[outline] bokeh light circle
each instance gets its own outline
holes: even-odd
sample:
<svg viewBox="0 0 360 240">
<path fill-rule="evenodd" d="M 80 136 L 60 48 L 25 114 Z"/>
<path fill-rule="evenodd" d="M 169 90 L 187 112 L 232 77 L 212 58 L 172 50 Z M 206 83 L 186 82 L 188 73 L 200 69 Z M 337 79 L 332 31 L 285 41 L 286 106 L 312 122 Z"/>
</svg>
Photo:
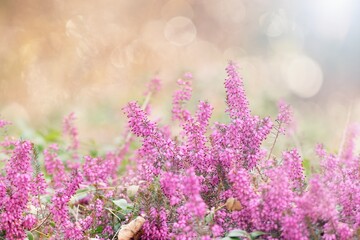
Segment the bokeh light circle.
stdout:
<svg viewBox="0 0 360 240">
<path fill-rule="evenodd" d="M 260 26 L 264 29 L 265 34 L 269 37 L 278 37 L 285 33 L 288 30 L 290 22 L 287 18 L 285 11 L 282 9 L 277 10 L 279 11 L 269 12 L 268 12 L 264 14 L 260 17 L 259 22 Z"/>
<path fill-rule="evenodd" d="M 285 80 L 289 88 L 292 92 L 300 97 L 305 98 L 309 98 L 314 96 L 318 93 L 321 88 L 323 81 L 323 74 L 321 69 L 319 65 L 315 61 L 308 57 L 304 56 L 299 56 L 294 59 L 288 63 L 285 67 Z"/>
<path fill-rule="evenodd" d="M 188 18 L 182 16 L 178 16 L 171 19 L 166 23 L 164 31 L 165 38 L 173 44 L 179 46 L 183 46 L 189 44 L 195 40 L 197 32 L 194 23 Z"/>
</svg>

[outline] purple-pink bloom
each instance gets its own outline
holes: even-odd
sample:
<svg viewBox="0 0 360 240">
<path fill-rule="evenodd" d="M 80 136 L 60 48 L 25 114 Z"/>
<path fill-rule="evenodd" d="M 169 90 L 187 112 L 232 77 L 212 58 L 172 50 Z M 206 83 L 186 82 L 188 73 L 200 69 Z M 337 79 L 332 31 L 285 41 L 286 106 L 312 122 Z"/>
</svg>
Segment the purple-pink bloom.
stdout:
<svg viewBox="0 0 360 240">
<path fill-rule="evenodd" d="M 23 222 L 27 219 L 24 219 L 24 213 L 26 210 L 30 195 L 31 185 L 31 174 L 32 176 L 31 162 L 33 151 L 33 145 L 28 141 L 18 141 L 14 143 L 14 149 L 11 157 L 7 163 L 5 168 L 6 172 L 6 176 L 1 185 L 0 190 L 1 197 L 0 208 L 2 210 L 0 214 L 0 229 L 6 232 L 6 238 L 9 239 L 25 238 L 25 232 L 23 226 Z"/>
<path fill-rule="evenodd" d="M 76 126 L 75 127 L 75 122 L 76 118 L 75 113 L 71 112 L 69 115 L 64 118 L 63 123 L 63 132 L 64 136 L 68 136 L 70 138 L 71 142 L 71 143 L 68 149 L 73 151 L 73 158 L 76 159 L 78 158 L 77 151 L 79 147 L 79 143 L 78 130 Z M 72 167 L 76 168 L 78 164 L 74 163 L 69 163 L 73 166 Z"/>
<path fill-rule="evenodd" d="M 279 127 L 278 131 L 283 134 L 285 134 L 287 130 L 290 126 L 293 120 L 292 112 L 291 111 L 290 106 L 283 101 L 279 101 L 278 103 L 278 107 L 279 111 L 276 121 L 278 122 L 279 126 Z"/>
<path fill-rule="evenodd" d="M 228 106 L 227 111 L 229 113 L 230 117 L 234 119 L 239 118 L 247 118 L 250 114 L 249 104 L 246 96 L 243 84 L 243 80 L 239 75 L 237 69 L 236 63 L 230 62 L 226 69 L 228 77 L 225 81 L 225 86 L 227 95 L 226 100 Z"/>
</svg>

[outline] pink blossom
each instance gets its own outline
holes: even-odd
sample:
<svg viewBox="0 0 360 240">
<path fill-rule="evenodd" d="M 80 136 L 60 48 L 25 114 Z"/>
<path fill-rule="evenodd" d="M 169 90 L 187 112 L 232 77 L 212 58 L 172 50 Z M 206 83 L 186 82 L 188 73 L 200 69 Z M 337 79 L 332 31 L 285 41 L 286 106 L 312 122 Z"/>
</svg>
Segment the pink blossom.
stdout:
<svg viewBox="0 0 360 240">
<path fill-rule="evenodd" d="M 71 142 L 71 143 L 68 149 L 73 151 L 73 156 L 76 160 L 78 158 L 77 153 L 76 153 L 78 149 L 79 145 L 78 133 L 78 129 L 76 127 L 74 123 L 76 119 L 75 113 L 72 112 L 67 116 L 64 118 L 63 123 L 63 132 L 64 136 L 68 136 L 70 138 Z M 77 164 L 73 165 L 76 166 L 76 165 Z"/>
<path fill-rule="evenodd" d="M 10 122 L 0 119 L 0 129 L 6 126 L 12 124 Z"/>
<path fill-rule="evenodd" d="M 149 220 L 145 222 L 144 227 L 143 225 L 144 234 L 143 238 L 146 239 L 150 239 L 148 240 L 155 239 L 164 240 L 169 239 L 169 235 L 167 221 L 167 216 L 166 211 L 163 207 L 159 210 L 158 210 L 153 207 L 150 210 L 150 216 L 148 216 Z"/>
<path fill-rule="evenodd" d="M 149 94 L 152 93 L 150 94 L 157 93 L 161 88 L 161 82 L 159 78 L 159 77 L 155 76 L 157 77 L 152 78 L 148 85 L 147 86 L 147 92 L 146 90 L 145 95 Z"/>
<path fill-rule="evenodd" d="M 70 199 L 75 193 L 83 179 L 79 172 L 75 171 L 72 176 L 68 179 L 68 183 L 65 188 L 57 190 L 55 194 L 52 198 L 52 202 L 51 211 L 54 221 L 65 235 L 68 238 L 73 239 L 76 235 L 76 239 L 82 239 L 81 229 L 79 227 L 75 227 L 74 223 L 69 219 L 68 204 Z"/>
<path fill-rule="evenodd" d="M 287 129 L 288 128 L 290 127 L 293 120 L 293 118 L 291 110 L 289 105 L 288 105 L 283 101 L 279 101 L 278 106 L 279 112 L 276 121 L 278 122 L 279 126 L 279 127 L 278 131 L 283 134 L 285 134 Z"/>
<path fill-rule="evenodd" d="M 63 182 L 66 177 L 65 176 L 65 168 L 63 163 L 61 159 L 59 158 L 58 153 L 59 149 L 57 144 L 53 144 L 48 147 L 48 148 L 44 150 L 44 160 L 45 168 L 48 174 L 52 176 L 52 178 L 53 184 L 55 188 L 60 188 L 63 186 Z"/>
<path fill-rule="evenodd" d="M 191 83 L 192 76 L 188 74 L 184 76 L 185 80 L 181 79 L 178 79 L 177 83 L 182 88 L 174 93 L 173 99 L 173 103 L 172 116 L 173 120 L 179 120 L 180 122 L 189 120 L 190 115 L 191 115 L 189 111 L 184 108 L 184 104 L 188 101 L 190 100 L 192 92 Z"/>
<path fill-rule="evenodd" d="M 226 69 L 228 77 L 225 81 L 225 85 L 227 96 L 226 101 L 228 106 L 227 111 L 229 113 L 230 117 L 234 119 L 239 118 L 247 118 L 250 114 L 249 104 L 246 96 L 244 88 L 242 79 L 238 73 L 236 64 L 231 61 Z"/>
<path fill-rule="evenodd" d="M 4 183 L 2 183 L 0 189 L 2 189 L 0 206 L 2 211 L 0 213 L 0 229 L 6 231 L 6 238 L 9 239 L 25 238 L 25 233 L 22 224 L 25 220 L 23 214 L 26 210 L 30 194 L 31 184 L 31 177 L 32 171 L 31 166 L 31 162 L 33 147 L 29 141 L 18 141 L 14 143 L 14 148 L 13 153 L 5 168 L 6 170 L 6 179 L 3 179 Z M 6 194 L 5 196 L 4 188 L 6 188 Z"/>
<path fill-rule="evenodd" d="M 293 181 L 294 185 L 299 190 L 302 186 L 303 182 L 305 178 L 304 174 L 304 170 L 302 166 L 302 161 L 300 156 L 297 150 L 295 149 L 285 152 L 283 152 L 283 157 L 282 155 L 283 161 L 283 167 L 284 171 L 288 174 L 289 178 Z"/>
</svg>

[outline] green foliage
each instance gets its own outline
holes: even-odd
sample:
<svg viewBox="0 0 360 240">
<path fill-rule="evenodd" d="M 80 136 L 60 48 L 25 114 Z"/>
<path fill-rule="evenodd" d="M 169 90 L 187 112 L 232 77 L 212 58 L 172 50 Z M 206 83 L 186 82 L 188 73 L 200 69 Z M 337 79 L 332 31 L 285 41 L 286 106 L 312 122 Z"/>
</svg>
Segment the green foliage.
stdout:
<svg viewBox="0 0 360 240">
<path fill-rule="evenodd" d="M 33 234 L 29 231 L 26 232 L 27 235 L 27 239 L 30 240 L 34 240 L 34 238 Z"/>
<path fill-rule="evenodd" d="M 117 200 L 112 200 L 113 203 L 122 210 L 124 211 L 128 211 L 133 209 L 133 204 L 128 203 L 126 200 L 127 199 L 119 199 Z"/>
<path fill-rule="evenodd" d="M 241 239 L 245 239 L 254 240 L 261 236 L 266 234 L 266 233 L 259 231 L 254 231 L 250 233 L 247 233 L 249 232 L 242 230 L 236 229 L 229 232 L 226 237 L 222 238 L 222 240 L 226 240 Z"/>
</svg>

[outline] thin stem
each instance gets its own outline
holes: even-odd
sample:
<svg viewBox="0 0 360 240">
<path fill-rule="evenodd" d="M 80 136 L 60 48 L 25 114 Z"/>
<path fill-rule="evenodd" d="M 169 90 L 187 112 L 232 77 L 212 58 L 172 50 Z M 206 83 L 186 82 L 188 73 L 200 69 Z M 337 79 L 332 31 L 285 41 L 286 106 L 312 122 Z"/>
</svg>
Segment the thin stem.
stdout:
<svg viewBox="0 0 360 240">
<path fill-rule="evenodd" d="M 112 239 L 113 240 L 117 237 L 118 234 L 121 229 L 121 228 L 120 226 L 114 235 Z"/>
<path fill-rule="evenodd" d="M 36 231 L 38 229 L 44 224 L 49 217 L 50 217 L 51 213 L 49 213 L 45 219 L 37 226 L 30 230 L 30 232 Z"/>
<path fill-rule="evenodd" d="M 267 182 L 267 178 L 264 177 L 260 170 L 258 166 L 255 167 L 261 178 L 264 182 Z"/>
<path fill-rule="evenodd" d="M 121 222 L 121 219 L 111 210 L 113 209 L 108 208 L 104 208 L 107 210 L 113 215 Z"/>
<path fill-rule="evenodd" d="M 221 205 L 214 210 L 214 213 L 219 210 L 225 207 L 226 206 L 226 202 L 225 204 Z"/>
<path fill-rule="evenodd" d="M 41 235 L 46 236 L 44 237 L 48 238 L 51 236 L 49 235 L 48 235 L 40 231 L 36 230 L 33 230 L 36 232 Z"/>
<path fill-rule="evenodd" d="M 279 124 L 276 134 L 275 139 L 269 153 L 267 160 L 268 160 L 270 159 L 275 146 L 277 140 L 280 132 L 279 129 L 280 131 L 281 125 L 283 123 L 279 122 Z"/>
<path fill-rule="evenodd" d="M 305 220 L 310 232 L 310 235 L 311 239 L 317 240 L 319 239 L 317 234 L 315 232 L 313 228 L 312 229 L 312 224 L 309 218 L 310 217 L 305 217 Z"/>
</svg>

